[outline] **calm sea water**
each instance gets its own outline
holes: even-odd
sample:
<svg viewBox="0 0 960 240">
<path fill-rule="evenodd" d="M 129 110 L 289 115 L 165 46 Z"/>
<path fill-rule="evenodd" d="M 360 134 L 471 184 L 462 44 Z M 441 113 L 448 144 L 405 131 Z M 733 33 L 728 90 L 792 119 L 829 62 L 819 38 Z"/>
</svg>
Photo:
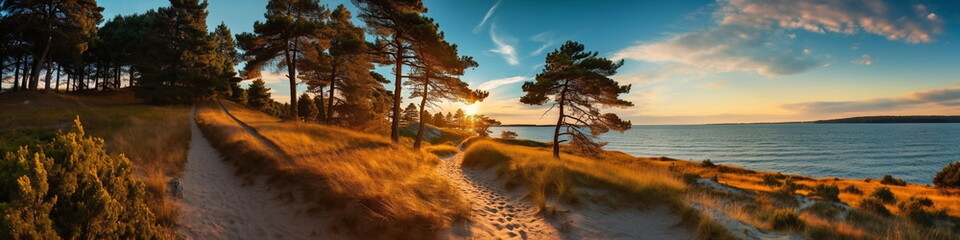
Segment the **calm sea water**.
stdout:
<svg viewBox="0 0 960 240">
<path fill-rule="evenodd" d="M 913 183 L 930 184 L 933 176 L 948 163 L 960 160 L 960 124 L 752 124 L 746 125 L 635 126 L 623 134 L 613 132 L 602 135 L 599 140 L 610 143 L 604 149 L 621 151 L 636 156 L 662 156 L 699 161 L 709 158 L 716 163 L 730 164 L 758 170 L 797 174 L 816 177 L 867 178 L 880 178 L 886 173 Z M 517 132 L 520 138 L 547 141 L 552 140 L 553 127 L 494 127 L 492 136 L 498 136 L 503 129 Z"/>
</svg>

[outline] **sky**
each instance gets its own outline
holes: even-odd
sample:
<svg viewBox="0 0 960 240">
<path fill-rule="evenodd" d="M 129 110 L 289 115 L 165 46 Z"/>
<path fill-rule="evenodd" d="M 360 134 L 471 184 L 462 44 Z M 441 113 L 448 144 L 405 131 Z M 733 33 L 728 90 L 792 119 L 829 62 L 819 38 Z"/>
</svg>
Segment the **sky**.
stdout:
<svg viewBox="0 0 960 240">
<path fill-rule="evenodd" d="M 449 42 L 458 44 L 462 55 L 473 56 L 480 66 L 467 72 L 462 79 L 472 87 L 492 92 L 484 102 L 468 107 L 458 103 L 444 103 L 430 112 L 469 108 L 509 124 L 550 124 L 556 121 L 556 111 L 544 114 L 549 107 L 524 105 L 517 100 L 524 94 L 520 87 L 524 81 L 532 81 L 542 69 L 545 56 L 568 40 L 581 43 L 601 56 L 626 61 L 613 78 L 632 87 L 631 92 L 621 97 L 634 103 L 635 107 L 604 109 L 640 125 L 801 121 L 870 115 L 958 115 L 960 109 L 960 1 L 861 0 L 576 1 L 570 0 L 543 1 L 491 0 L 460 1 L 424 0 L 429 16 L 436 19 Z M 222 22 L 236 33 L 252 31 L 254 21 L 262 21 L 267 0 L 210 0 L 208 25 L 211 29 Z M 170 4 L 164 0 L 101 0 L 105 18 L 141 12 Z M 288 79 L 276 69 L 265 69 L 264 79 L 278 101 L 289 102 Z M 342 3 L 356 15 L 356 8 L 348 1 L 320 1 L 331 9 Z M 390 80 L 392 74 L 387 68 L 378 68 Z"/>
</svg>

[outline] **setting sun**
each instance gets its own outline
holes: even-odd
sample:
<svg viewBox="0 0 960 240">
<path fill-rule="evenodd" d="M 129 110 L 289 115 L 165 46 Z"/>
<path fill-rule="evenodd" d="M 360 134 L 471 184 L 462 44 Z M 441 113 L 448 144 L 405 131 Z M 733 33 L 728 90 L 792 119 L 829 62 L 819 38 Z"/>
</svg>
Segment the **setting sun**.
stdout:
<svg viewBox="0 0 960 240">
<path fill-rule="evenodd" d="M 474 115 L 478 114 L 480 103 L 473 103 L 475 104 L 466 105 L 463 109 L 465 114 L 468 115 Z"/>
</svg>

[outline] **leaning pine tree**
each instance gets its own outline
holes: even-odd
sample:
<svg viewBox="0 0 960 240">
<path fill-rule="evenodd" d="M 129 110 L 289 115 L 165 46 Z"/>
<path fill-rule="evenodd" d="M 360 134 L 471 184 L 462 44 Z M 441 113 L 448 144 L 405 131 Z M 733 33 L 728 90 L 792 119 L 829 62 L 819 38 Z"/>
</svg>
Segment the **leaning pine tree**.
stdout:
<svg viewBox="0 0 960 240">
<path fill-rule="evenodd" d="M 623 61 L 614 62 L 606 58 L 597 57 L 598 52 L 585 52 L 584 45 L 569 40 L 563 46 L 547 55 L 544 70 L 536 76 L 536 81 L 523 83 L 522 90 L 527 94 L 519 99 L 523 104 L 544 105 L 552 99 L 553 103 L 552 108 L 558 108 L 559 113 L 553 139 L 553 157 L 559 160 L 561 143 L 561 135 L 568 135 L 571 145 L 585 155 L 597 155 L 605 143 L 593 141 L 595 137 L 610 130 L 622 132 L 631 128 L 631 122 L 622 120 L 614 113 L 600 113 L 599 106 L 624 108 L 634 106 L 631 102 L 619 99 L 619 95 L 629 92 L 631 85 L 621 85 L 609 77 L 616 74 L 617 69 L 623 65 Z"/>
</svg>

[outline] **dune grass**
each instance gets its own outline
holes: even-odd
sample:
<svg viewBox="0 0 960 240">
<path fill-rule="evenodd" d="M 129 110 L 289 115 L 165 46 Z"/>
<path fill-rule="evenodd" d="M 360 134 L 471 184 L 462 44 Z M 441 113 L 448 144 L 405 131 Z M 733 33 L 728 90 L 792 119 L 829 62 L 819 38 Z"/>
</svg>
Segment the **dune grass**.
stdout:
<svg viewBox="0 0 960 240">
<path fill-rule="evenodd" d="M 813 239 L 955 239 L 960 232 L 960 219 L 954 215 L 960 199 L 960 192 L 949 189 L 937 189 L 926 185 L 908 184 L 904 186 L 886 185 L 877 180 L 860 180 L 829 178 L 815 179 L 808 177 L 767 172 L 759 172 L 732 166 L 722 165 L 709 166 L 699 163 L 669 159 L 649 159 L 653 163 L 668 166 L 682 173 L 717 180 L 721 183 L 754 193 L 749 197 L 718 194 L 714 191 L 695 191 L 686 198 L 690 201 L 717 209 L 729 216 L 763 229 L 771 230 L 778 228 Z M 792 194 L 802 195 L 821 200 L 808 208 L 797 212 L 801 224 L 784 228 L 782 224 L 777 226 L 770 217 L 778 213 L 785 217 L 783 211 L 799 207 Z M 930 197 L 921 205 L 910 205 L 904 202 L 919 196 Z M 855 209 L 846 212 L 841 208 L 834 206 L 834 202 L 845 204 Z M 887 216 L 883 213 L 878 214 L 874 208 L 883 208 L 895 215 Z M 897 199 L 891 201 L 886 194 L 887 190 Z M 883 193 L 879 197 L 889 201 L 872 196 L 878 190 Z M 861 202 L 872 203 L 866 205 Z"/>
<path fill-rule="evenodd" d="M 450 182 L 439 175 L 435 169 L 440 160 L 432 154 L 414 151 L 393 144 L 386 137 L 357 132 L 340 128 L 315 124 L 284 122 L 270 116 L 224 101 L 231 114 L 249 125 L 280 149 L 279 153 L 255 139 L 215 106 L 205 107 L 198 112 L 197 120 L 204 132 L 225 157 L 236 165 L 241 173 L 250 176 L 267 176 L 275 186 L 282 186 L 308 201 L 315 202 L 318 209 L 336 217 L 334 229 L 341 229 L 358 238 L 411 239 L 432 238 L 436 232 L 449 226 L 456 220 L 465 219 L 470 211 L 469 205 L 456 191 Z"/>
<path fill-rule="evenodd" d="M 560 161 L 553 159 L 551 153 L 545 149 L 511 145 L 490 141 L 480 141 L 471 145 L 464 153 L 463 164 L 467 166 L 487 168 L 494 167 L 505 176 L 509 184 L 521 184 L 526 187 L 529 197 L 543 209 L 549 197 L 555 197 L 575 202 L 579 200 L 577 192 L 582 189 L 601 190 L 608 190 L 614 195 L 619 195 L 635 203 L 664 203 L 680 199 L 686 187 L 682 181 L 661 166 L 641 166 L 615 165 L 571 155 L 563 155 Z"/>
<path fill-rule="evenodd" d="M 23 145 L 31 146 L 43 141 L 49 141 L 59 129 L 70 126 L 74 118 L 79 117 L 83 123 L 88 135 L 104 139 L 107 152 L 112 155 L 123 154 L 132 161 L 134 175 L 145 183 L 149 196 L 147 205 L 166 229 L 168 236 L 172 238 L 177 216 L 175 203 L 167 193 L 167 183 L 171 178 L 180 177 L 184 165 L 189 144 L 190 133 L 188 117 L 189 106 L 157 106 L 147 105 L 135 98 L 131 91 L 121 90 L 107 92 L 62 94 L 41 92 L 22 92 L 6 94 L 0 104 L 0 140 L 0 151 L 9 151 Z"/>
</svg>

